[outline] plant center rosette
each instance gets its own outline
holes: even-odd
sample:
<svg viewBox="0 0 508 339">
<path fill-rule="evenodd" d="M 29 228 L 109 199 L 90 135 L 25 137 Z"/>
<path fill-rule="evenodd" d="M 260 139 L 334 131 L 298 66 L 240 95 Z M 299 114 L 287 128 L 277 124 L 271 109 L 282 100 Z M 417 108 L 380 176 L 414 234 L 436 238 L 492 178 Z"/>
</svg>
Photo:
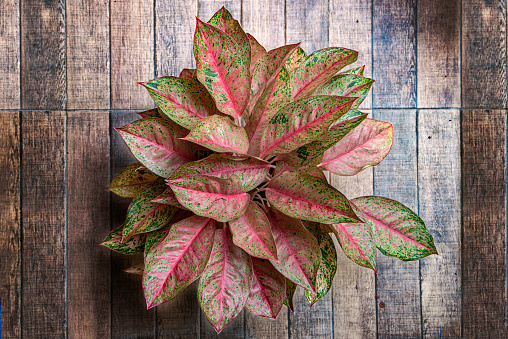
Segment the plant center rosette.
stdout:
<svg viewBox="0 0 508 339">
<path fill-rule="evenodd" d="M 121 172 L 107 188 L 120 196 L 133 199 L 128 209 L 125 224 L 108 235 L 102 244 L 120 253 L 129 254 L 144 252 L 144 262 L 126 271 L 143 275 L 143 291 L 149 308 L 170 300 L 198 278 L 198 299 L 204 313 L 218 333 L 245 308 L 253 314 L 275 319 L 284 304 L 292 309 L 292 298 L 297 285 L 303 287 L 310 305 L 323 298 L 330 289 L 337 267 L 337 255 L 332 236 L 336 237 L 344 253 L 359 265 L 376 270 L 376 247 L 384 254 L 406 260 L 416 260 L 437 252 L 431 235 L 420 218 L 405 206 L 388 198 L 369 196 L 350 200 L 327 182 L 324 171 L 344 176 L 355 175 L 367 167 L 376 165 L 388 154 L 393 142 L 392 124 L 371 119 L 358 109 L 374 81 L 363 76 L 364 67 L 341 70 L 356 61 L 358 52 L 333 46 L 308 54 L 296 43 L 267 51 L 251 35 L 246 34 L 226 9 L 222 8 L 206 23 L 198 19 L 194 39 L 195 69 L 184 69 L 178 77 L 166 76 L 142 83 L 156 102 L 157 108 L 140 113 L 141 119 L 117 129 L 138 161 Z"/>
</svg>

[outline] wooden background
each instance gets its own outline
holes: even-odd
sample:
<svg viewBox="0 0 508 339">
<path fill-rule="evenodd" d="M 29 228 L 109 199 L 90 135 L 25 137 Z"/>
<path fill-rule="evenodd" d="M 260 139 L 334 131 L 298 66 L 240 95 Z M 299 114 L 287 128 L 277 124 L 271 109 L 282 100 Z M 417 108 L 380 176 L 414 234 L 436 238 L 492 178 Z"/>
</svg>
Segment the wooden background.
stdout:
<svg viewBox="0 0 508 339">
<path fill-rule="evenodd" d="M 434 236 L 439 254 L 414 263 L 379 256 L 379 274 L 356 266 L 340 254 L 338 271 L 331 293 L 311 309 L 299 290 L 294 314 L 283 310 L 276 321 L 256 318 L 244 311 L 220 336 L 226 338 L 506 338 L 507 295 L 506 242 L 506 125 L 507 109 L 506 0 L 242 0 L 0 0 L 0 290 L 2 338 L 210 338 L 216 335 L 198 308 L 195 283 L 173 301 L 147 312 L 143 299 L 140 278 L 121 271 L 141 261 L 140 257 L 121 256 L 97 245 L 111 229 L 121 225 L 129 201 L 113 196 L 104 188 L 114 176 L 134 159 L 113 129 L 134 120 L 137 112 L 154 106 L 147 92 L 134 82 L 165 75 L 177 75 L 183 67 L 193 67 L 192 44 L 196 15 L 206 20 L 224 4 L 266 48 L 302 41 L 307 52 L 333 45 L 359 50 L 359 65 L 366 64 L 366 75 L 376 79 L 371 96 L 361 106 L 377 119 L 389 121 L 395 125 L 395 147 L 382 164 L 353 178 L 331 177 L 332 182 L 350 198 L 373 193 L 399 200 L 419 213 Z"/>
</svg>

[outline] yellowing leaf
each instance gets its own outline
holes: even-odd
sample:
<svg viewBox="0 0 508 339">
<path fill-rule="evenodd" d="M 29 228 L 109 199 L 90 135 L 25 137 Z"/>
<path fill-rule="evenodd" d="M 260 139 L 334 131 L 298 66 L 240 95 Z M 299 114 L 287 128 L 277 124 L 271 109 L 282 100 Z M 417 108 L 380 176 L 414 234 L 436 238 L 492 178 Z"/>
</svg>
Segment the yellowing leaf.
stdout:
<svg viewBox="0 0 508 339">
<path fill-rule="evenodd" d="M 138 162 L 131 165 L 126 168 L 115 177 L 107 189 L 116 194 L 122 197 L 129 198 L 134 198 L 149 184 L 154 182 L 159 177 L 148 170 L 148 169 Z"/>
</svg>

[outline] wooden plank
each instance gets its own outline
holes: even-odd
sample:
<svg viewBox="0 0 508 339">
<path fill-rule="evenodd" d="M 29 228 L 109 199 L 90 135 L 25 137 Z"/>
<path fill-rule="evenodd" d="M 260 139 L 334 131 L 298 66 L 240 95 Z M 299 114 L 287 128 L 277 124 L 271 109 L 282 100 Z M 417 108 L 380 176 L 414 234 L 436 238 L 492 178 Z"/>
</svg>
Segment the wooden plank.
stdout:
<svg viewBox="0 0 508 339">
<path fill-rule="evenodd" d="M 338 0 L 330 0 L 329 37 L 329 46 L 335 46 L 347 48 L 360 52 L 356 64 L 358 66 L 365 65 L 364 76 L 372 78 L 372 2 L 369 0 L 362 0 L 349 2 Z M 372 93 L 371 91 L 360 107 L 367 109 L 372 108 Z"/>
<path fill-rule="evenodd" d="M 0 331 L 4 338 L 19 338 L 21 334 L 21 274 L 20 249 L 21 245 L 20 204 L 20 137 L 19 112 L 0 112 L 0 124 L 2 132 L 0 136 L 0 170 L 2 174 L 0 178 L 0 286 L 1 316 Z"/>
<path fill-rule="evenodd" d="M 302 42 L 301 47 L 308 53 L 328 47 L 328 27 L 329 19 L 328 4 L 325 2 L 321 2 L 313 0 L 303 0 L 292 2 L 286 2 L 286 44 Z"/>
<path fill-rule="evenodd" d="M 460 0 L 443 1 L 439 0 L 418 1 L 418 31 L 417 48 L 418 52 L 417 59 L 418 63 L 417 72 L 418 84 L 417 88 L 418 96 L 418 107 L 424 108 L 441 107 L 460 107 L 461 102 L 460 83 L 460 35 L 461 23 L 460 19 L 461 11 Z"/>
<path fill-rule="evenodd" d="M 382 108 L 416 108 L 416 59 L 415 18 L 416 0 L 390 0 L 386 1 L 373 0 L 373 75 L 377 82 L 373 87 L 373 107 Z"/>
<path fill-rule="evenodd" d="M 338 269 L 333 284 L 332 291 L 333 295 L 334 337 L 339 338 L 362 339 L 371 339 L 376 338 L 376 327 L 375 274 L 372 270 L 359 266 L 346 257 L 342 251 L 338 242 L 334 239 L 338 254 Z M 373 195 L 373 168 L 368 168 L 354 176 L 339 176 L 331 174 L 331 184 L 350 199 L 357 197 Z M 369 110 L 364 112 L 371 113 Z"/>
<path fill-rule="evenodd" d="M 460 141 L 460 110 L 418 110 L 418 166 L 419 214 L 426 224 L 427 228 L 433 235 L 435 244 L 440 255 L 428 257 L 420 261 L 421 283 L 421 302 L 423 322 L 423 338 L 430 338 L 457 338 L 461 337 L 461 263 L 460 238 L 461 234 Z"/>
<path fill-rule="evenodd" d="M 22 81 L 22 109 L 64 109 L 66 102 L 66 71 L 65 38 L 65 10 L 64 3 L 60 0 L 48 0 L 44 1 L 21 1 L 21 27 L 22 35 L 21 39 L 22 55 L 21 59 Z"/>
<path fill-rule="evenodd" d="M 332 293 L 328 293 L 326 296 L 311 307 L 310 306 L 304 294 L 303 288 L 298 287 L 293 299 L 294 305 L 294 313 L 289 311 L 289 338 L 329 338 L 333 337 L 333 306 Z"/>
<path fill-rule="evenodd" d="M 211 324 L 207 320 L 205 315 L 201 311 L 200 338 L 203 339 L 217 338 L 226 339 L 245 339 L 244 320 L 244 314 L 245 310 L 243 310 L 232 322 L 223 329 L 221 333 L 217 335 Z"/>
<path fill-rule="evenodd" d="M 260 44 L 269 50 L 285 45 L 285 0 L 242 0 L 242 9 L 243 27 L 245 31 L 253 35 Z"/>
<path fill-rule="evenodd" d="M 103 0 L 66 0 L 67 78 L 67 109 L 110 109 L 110 64 L 109 23 L 109 1 Z"/>
<path fill-rule="evenodd" d="M 502 0 L 487 1 L 483 0 L 473 0 L 469 1 L 462 1 L 462 108 L 506 108 L 507 102 L 507 96 L 506 25 L 506 2 Z"/>
<path fill-rule="evenodd" d="M 22 218 L 22 245 L 21 249 L 22 271 L 22 338 L 64 338 L 66 330 L 66 305 L 65 229 L 66 225 L 65 214 L 66 185 L 65 180 L 65 113 L 59 111 L 47 112 L 43 111 L 33 112 L 22 112 L 21 132 L 22 138 L 21 182 L 22 186 L 21 214 Z"/>
<path fill-rule="evenodd" d="M 463 222 L 462 253 L 462 289 L 464 297 L 462 303 L 462 336 L 466 338 L 485 337 L 500 338 L 508 336 L 505 320 L 506 302 L 506 218 L 506 110 L 476 110 L 462 112 L 462 218 Z"/>
<path fill-rule="evenodd" d="M 111 251 L 111 286 L 112 334 L 113 338 L 153 338 L 155 334 L 155 309 L 147 310 L 143 294 L 141 276 L 130 274 L 122 271 L 125 269 L 143 262 L 143 255 L 123 255 Z M 139 118 L 134 112 L 113 111 L 111 115 L 110 123 L 111 129 L 110 133 L 111 153 L 111 178 L 113 178 L 129 165 L 136 161 L 121 137 L 113 128 L 123 126 Z M 130 200 L 119 197 L 111 193 L 111 229 L 119 227 L 125 222 L 126 213 Z"/>
<path fill-rule="evenodd" d="M 0 5 L 0 79 L 3 79 L 0 82 L 0 109 L 20 109 L 20 23 L 19 0 L 4 0 Z"/>
<path fill-rule="evenodd" d="M 111 2 L 110 8 L 111 24 L 111 109 L 141 109 L 154 107 L 154 103 L 147 91 L 143 88 L 137 82 L 153 79 L 155 67 L 154 62 L 154 7 L 153 0 L 119 0 Z"/>
<path fill-rule="evenodd" d="M 67 183 L 68 187 L 67 210 L 67 288 L 68 310 L 68 337 L 73 338 L 104 338 L 110 335 L 111 312 L 110 301 L 110 251 L 98 245 L 109 231 L 110 225 L 109 194 L 105 188 L 109 183 L 110 168 L 109 151 L 109 111 L 76 111 L 68 112 L 67 129 Z"/>
<path fill-rule="evenodd" d="M 416 338 L 421 336 L 419 262 L 405 262 L 393 257 L 385 257 L 378 251 L 377 295 L 381 296 L 378 302 L 378 338 Z M 374 168 L 374 195 L 383 196 L 399 201 L 414 211 L 418 212 L 417 193 L 417 163 L 416 110 L 374 110 L 373 115 L 374 119 L 390 122 L 394 127 L 394 143 L 390 153 L 379 165 Z"/>
</svg>

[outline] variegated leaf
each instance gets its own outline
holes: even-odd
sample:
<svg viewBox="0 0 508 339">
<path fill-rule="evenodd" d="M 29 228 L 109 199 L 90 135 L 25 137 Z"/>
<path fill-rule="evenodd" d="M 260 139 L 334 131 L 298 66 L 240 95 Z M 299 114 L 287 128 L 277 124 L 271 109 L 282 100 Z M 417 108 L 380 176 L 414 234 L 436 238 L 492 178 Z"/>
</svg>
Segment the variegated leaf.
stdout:
<svg viewBox="0 0 508 339">
<path fill-rule="evenodd" d="M 123 254 L 134 254 L 138 253 L 143 252 L 144 249 L 146 236 L 144 234 L 140 234 L 132 237 L 124 241 L 122 241 L 123 226 L 115 229 L 109 233 L 106 237 L 100 244 L 116 252 Z"/>
<path fill-rule="evenodd" d="M 357 98 L 353 105 L 350 107 L 356 108 L 364 101 L 370 89 L 375 81 L 365 77 L 353 74 L 340 74 L 335 76 L 316 90 L 312 95 L 331 95 L 353 97 Z"/>
<path fill-rule="evenodd" d="M 145 268 L 143 276 L 143 288 L 146 301 L 149 308 L 170 300 L 201 275 L 208 261 L 212 248 L 215 229 L 215 221 L 209 218 L 197 216 L 192 216 L 173 225 L 166 237 L 156 246 L 151 248 L 145 259 Z"/>
<path fill-rule="evenodd" d="M 334 231 L 331 224 L 327 224 L 315 222 L 304 220 L 302 220 L 304 227 L 308 229 L 311 233 L 316 232 L 320 234 L 326 234 L 334 232 Z M 354 213 L 357 213 L 356 209 Z"/>
<path fill-rule="evenodd" d="M 424 223 L 418 215 L 402 204 L 396 201 L 387 198 L 374 196 L 367 196 L 353 199 L 352 201 L 364 214 L 370 223 L 372 223 L 374 230 L 374 237 L 377 247 L 384 255 L 393 256 L 405 261 L 417 260 L 432 254 L 437 254 L 433 239 L 430 233 L 425 227 Z"/>
<path fill-rule="evenodd" d="M 286 295 L 286 278 L 274 268 L 272 264 L 267 260 L 252 257 L 253 271 L 253 276 L 251 288 L 249 296 L 245 305 L 245 308 L 255 315 L 275 319 L 280 311 L 284 302 Z"/>
<path fill-rule="evenodd" d="M 270 119 L 262 137 L 260 147 L 260 156 L 264 157 L 277 154 L 288 153 L 319 138 L 326 133 L 331 124 L 347 112 L 354 101 L 354 98 L 326 96 L 317 96 L 297 101 L 292 103 L 284 107 Z"/>
<path fill-rule="evenodd" d="M 135 157 L 146 167 L 151 171 L 159 176 L 166 178 L 170 176 L 175 169 L 186 163 L 194 160 L 195 149 L 191 143 L 178 139 L 185 136 L 186 130 L 173 122 L 165 119 L 150 118 L 148 119 L 138 120 L 126 126 L 116 129 L 122 136 L 127 145 Z"/>
<path fill-rule="evenodd" d="M 297 288 L 297 285 L 293 282 L 290 280 L 286 278 L 286 294 L 285 298 L 284 303 L 290 310 L 294 312 L 293 299 L 294 294 Z"/>
<path fill-rule="evenodd" d="M 215 115 L 206 118 L 199 122 L 183 140 L 187 140 L 200 145 L 217 152 L 229 152 L 245 154 L 247 152 L 249 144 L 247 134 L 244 128 L 237 125 L 229 118 L 224 116 Z"/>
<path fill-rule="evenodd" d="M 152 202 L 160 204 L 163 204 L 173 206 L 182 209 L 187 209 L 181 205 L 175 195 L 173 191 L 168 187 L 165 191 L 152 200 Z"/>
<path fill-rule="evenodd" d="M 250 68 L 250 72 L 251 74 L 257 61 L 266 53 L 266 49 L 251 35 L 248 33 L 246 33 L 250 43 L 251 49 L 251 59 Z"/>
<path fill-rule="evenodd" d="M 351 176 L 356 174 L 368 167 L 377 165 L 384 159 L 391 149 L 393 142 L 393 127 L 390 123 L 369 119 L 365 119 L 362 123 L 351 131 L 337 143 L 325 152 L 319 166 L 324 168 L 335 174 Z"/>
<path fill-rule="evenodd" d="M 300 47 L 298 47 L 293 54 L 292 53 L 286 62 L 285 61 L 285 66 L 288 72 L 290 73 L 297 69 L 301 64 L 304 60 L 306 60 L 308 56 L 304 50 Z"/>
<path fill-rule="evenodd" d="M 316 51 L 306 58 L 293 73 L 291 79 L 292 96 L 296 100 L 310 96 L 316 89 L 328 81 L 336 73 L 345 66 L 350 64 L 356 61 L 358 56 L 358 52 L 347 49 L 335 47 L 331 47 Z"/>
<path fill-rule="evenodd" d="M 179 78 L 191 80 L 197 80 L 197 76 L 196 69 L 190 69 L 184 68 L 179 75 Z"/>
<path fill-rule="evenodd" d="M 365 67 L 365 65 L 363 65 L 363 66 L 350 69 L 346 71 L 341 72 L 338 74 L 353 74 L 363 76 Z"/>
<path fill-rule="evenodd" d="M 316 276 L 320 261 L 319 252 L 319 246 L 315 237 L 305 228 L 300 220 L 292 218 L 275 210 L 268 210 L 266 213 L 270 221 L 277 249 L 278 261 L 270 260 L 274 267 L 287 278 L 308 290 L 315 291 Z"/>
<path fill-rule="evenodd" d="M 207 175 L 196 175 L 192 177 L 170 180 L 169 184 L 174 193 L 181 204 L 198 215 L 212 218 L 218 221 L 225 222 L 230 221 L 239 217 L 244 213 L 251 197 L 243 191 L 240 180 L 235 174 L 229 178 L 223 179 Z"/>
<path fill-rule="evenodd" d="M 376 271 L 376 248 L 375 241 L 372 234 L 371 226 L 367 223 L 341 223 L 332 225 L 335 234 L 340 244 L 343 251 L 347 257 L 357 264 L 364 267 L 370 268 Z"/>
<path fill-rule="evenodd" d="M 251 52 L 250 41 L 247 35 L 244 31 L 240 25 L 237 20 L 234 19 L 229 11 L 223 6 L 220 10 L 216 12 L 208 22 L 210 24 L 218 28 L 229 35 L 235 40 L 238 45 L 240 52 L 241 57 L 249 66 L 251 61 Z"/>
<path fill-rule="evenodd" d="M 212 25 L 207 24 L 198 19 L 194 41 L 194 52 L 197 68 L 197 78 L 208 90 L 214 99 L 219 110 L 223 113 L 231 116 L 237 118 L 241 116 L 249 100 L 250 88 L 250 82 L 249 63 L 241 58 L 242 51 L 234 39 L 224 32 Z"/>
<path fill-rule="evenodd" d="M 177 209 L 176 207 L 155 203 L 151 201 L 164 191 L 167 187 L 161 179 L 159 181 L 147 187 L 135 198 L 132 201 L 128 208 L 126 220 L 123 232 L 123 239 L 125 240 L 134 235 L 153 231 L 161 228 L 170 222 Z"/>
<path fill-rule="evenodd" d="M 139 115 L 144 119 L 151 118 L 167 118 L 167 117 L 159 108 L 156 108 L 137 113 Z"/>
<path fill-rule="evenodd" d="M 260 258 L 277 260 L 277 252 L 273 236 L 271 231 L 270 222 L 261 208 L 255 203 L 250 202 L 244 214 L 237 219 L 235 219 L 229 222 L 230 228 L 233 235 L 233 243 L 246 251 L 249 255 Z"/>
<path fill-rule="evenodd" d="M 124 272 L 137 275 L 143 275 L 144 269 L 144 264 L 142 263 L 128 268 L 124 270 Z"/>
<path fill-rule="evenodd" d="M 116 194 L 122 197 L 129 198 L 135 198 L 148 184 L 152 183 L 159 177 L 148 170 L 148 169 L 138 162 L 131 165 L 126 168 L 115 177 L 107 189 Z"/>
<path fill-rule="evenodd" d="M 172 120 L 183 127 L 190 130 L 200 121 L 210 115 L 218 114 L 214 101 L 208 92 L 199 82 L 171 76 L 165 76 L 147 82 L 141 83 L 148 91 L 155 101 L 160 109 Z"/>
<path fill-rule="evenodd" d="M 198 287 L 198 299 L 205 315 L 210 323 L 218 333 L 238 315 L 244 306 L 249 295 L 252 281 L 252 264 L 250 256 L 241 249 L 233 244 L 229 230 L 225 227 L 216 231 L 215 236 L 214 243 L 210 259 L 201 277 Z"/>
<path fill-rule="evenodd" d="M 270 164 L 260 159 L 247 156 L 230 156 L 223 154 L 213 154 L 204 159 L 186 164 L 177 169 L 171 176 L 169 180 L 191 177 L 197 174 L 210 175 L 225 179 L 234 175 L 238 176 L 242 184 L 243 191 L 247 192 L 258 186 L 265 180 L 270 168 Z"/>
<path fill-rule="evenodd" d="M 305 170 L 305 172 L 311 175 L 319 178 L 326 182 L 327 182 L 327 179 L 323 171 L 319 168 L 313 166 Z"/>
<path fill-rule="evenodd" d="M 362 222 L 352 209 L 348 199 L 336 189 L 325 181 L 319 178 L 300 171 L 287 171 L 271 180 L 266 189 L 266 196 L 271 205 L 278 210 L 289 216 L 305 220 L 330 224 L 340 222 Z"/>
</svg>

